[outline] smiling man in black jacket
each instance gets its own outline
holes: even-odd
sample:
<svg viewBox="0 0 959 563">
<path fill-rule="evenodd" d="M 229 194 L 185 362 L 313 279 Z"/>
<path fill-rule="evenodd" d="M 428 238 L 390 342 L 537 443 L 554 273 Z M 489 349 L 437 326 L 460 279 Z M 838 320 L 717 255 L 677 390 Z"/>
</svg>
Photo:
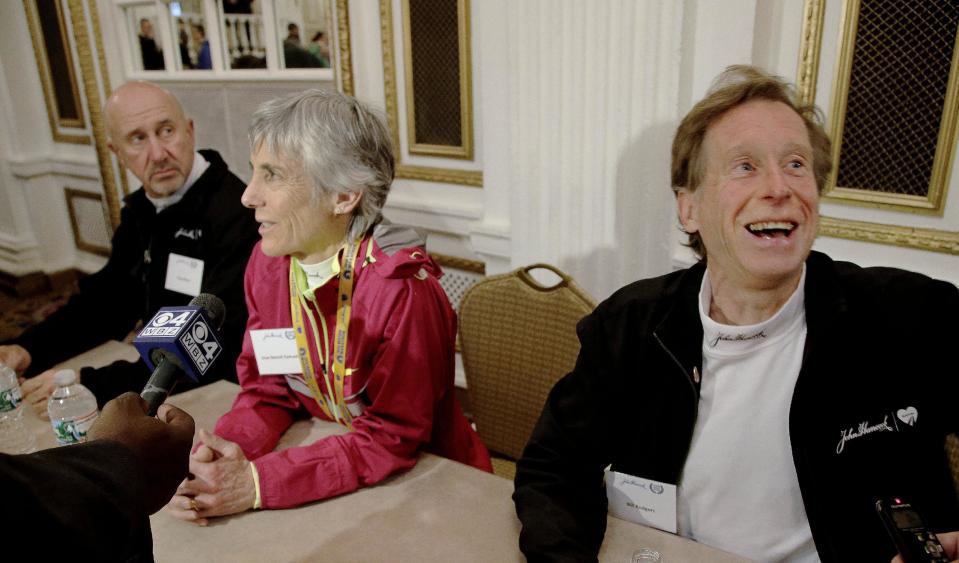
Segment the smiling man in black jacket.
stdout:
<svg viewBox="0 0 959 563">
<path fill-rule="evenodd" d="M 623 287 L 578 324 L 581 350 L 574 370 L 555 385 L 517 469 L 514 499 L 522 525 L 521 548 L 531 561 L 595 561 L 605 532 L 607 510 L 617 516 L 670 531 L 757 561 L 888 561 L 897 553 L 874 510 L 878 498 L 909 498 L 925 515 L 935 532 L 959 529 L 959 510 L 942 444 L 946 435 L 959 429 L 955 400 L 959 386 L 952 351 L 959 340 L 959 291 L 951 284 L 894 268 L 862 268 L 810 251 L 819 225 L 819 195 L 831 169 L 830 144 L 813 107 L 800 106 L 786 83 L 753 67 L 730 67 L 681 122 L 673 143 L 672 179 L 680 222 L 700 260 L 694 267 Z"/>
<path fill-rule="evenodd" d="M 126 198 L 120 224 L 113 235 L 111 256 L 104 268 L 80 282 L 80 291 L 61 309 L 0 349 L 0 360 L 28 379 L 22 385 L 25 400 L 42 414 L 54 386 L 51 366 L 111 339 L 123 339 L 138 323 L 147 321 L 163 306 L 185 305 L 200 292 L 218 295 L 227 307 L 222 333 L 226 356 L 214 366 L 204 383 L 224 378 L 236 381 L 234 362 L 240 348 L 247 315 L 243 294 L 243 270 L 258 235 L 253 213 L 239 202 L 245 183 L 232 173 L 218 153 L 211 150 L 196 151 L 193 120 L 187 118 L 178 100 L 167 91 L 147 82 L 130 82 L 118 88 L 109 98 L 104 109 L 110 148 L 143 185 Z M 79 380 L 95 394 L 100 405 L 126 391 L 140 391 L 150 375 L 144 364 L 120 361 L 100 369 L 83 368 Z M 177 388 L 177 392 L 196 386 L 186 379 Z"/>
</svg>

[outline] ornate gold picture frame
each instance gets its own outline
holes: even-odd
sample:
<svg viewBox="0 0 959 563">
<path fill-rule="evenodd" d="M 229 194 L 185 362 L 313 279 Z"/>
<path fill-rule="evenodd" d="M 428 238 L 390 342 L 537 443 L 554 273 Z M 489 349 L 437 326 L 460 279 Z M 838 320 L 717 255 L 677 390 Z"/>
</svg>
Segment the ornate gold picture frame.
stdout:
<svg viewBox="0 0 959 563">
<path fill-rule="evenodd" d="M 66 186 L 64 193 L 76 248 L 91 253 L 106 257 L 110 255 L 109 240 L 106 245 L 88 240 L 86 236 L 89 229 L 85 229 L 81 223 L 81 216 L 88 216 L 90 212 L 84 213 L 79 209 L 84 200 L 94 202 L 95 207 L 99 210 L 99 217 L 104 223 L 105 229 L 107 218 L 103 212 L 102 197 L 98 194 L 88 192 Z M 109 232 L 107 228 L 107 237 Z"/>
<path fill-rule="evenodd" d="M 399 133 L 399 124 L 396 69 L 395 64 L 393 27 L 394 27 L 392 0 L 380 0 L 380 24 L 382 48 L 386 113 L 393 138 L 396 162 L 396 177 L 401 178 L 478 187 L 482 186 L 483 176 L 481 171 L 413 165 L 403 162 Z M 470 71 L 468 66 L 460 76 L 466 75 L 467 84 L 471 84 Z M 461 29 L 459 33 L 465 33 L 468 41 L 468 29 Z M 464 10 L 469 11 L 469 6 L 466 2 Z M 469 114 L 473 113 L 470 107 Z"/>
<path fill-rule="evenodd" d="M 114 165 L 114 158 L 107 145 L 106 131 L 102 109 L 103 101 L 111 93 L 110 80 L 105 58 L 96 0 L 66 0 L 70 13 L 73 34 L 76 46 L 91 127 L 94 133 L 94 143 L 103 189 L 109 228 L 113 231 L 120 223 L 121 196 L 128 193 L 124 169 L 117 161 Z"/>
<path fill-rule="evenodd" d="M 336 79 L 342 92 L 351 95 L 355 95 L 354 89 L 351 56 L 350 29 L 348 0 L 336 0 L 333 19 L 336 23 L 336 44 L 339 55 L 334 63 Z"/>
<path fill-rule="evenodd" d="M 83 109 L 70 41 L 70 35 L 61 0 L 23 0 L 29 30 L 38 68 L 52 136 L 56 142 L 80 144 L 90 144 L 90 134 L 76 132 L 86 128 L 87 124 Z"/>
<path fill-rule="evenodd" d="M 856 205 L 914 214 L 942 215 L 951 174 L 959 111 L 959 48 L 954 47 L 940 125 L 936 138 L 936 155 L 931 169 L 929 191 L 923 195 L 908 195 L 840 186 L 834 188 L 838 176 L 849 79 L 861 0 L 843 0 L 842 17 L 827 126 L 834 145 L 834 167 L 823 198 L 826 202 Z M 823 217 L 819 228 L 822 235 L 959 255 L 959 233 L 942 230 Z M 806 0 L 805 6 L 797 81 L 797 90 L 802 101 L 813 103 L 816 97 L 826 0 Z M 951 40 L 959 47 L 959 34 Z"/>
<path fill-rule="evenodd" d="M 402 7 L 408 150 L 412 154 L 469 159 L 473 158 L 472 111 L 470 74 L 469 15 L 469 0 L 442 0 L 436 5 L 420 1 L 403 0 Z M 444 16 L 449 20 L 455 20 L 455 27 L 448 21 L 443 22 L 446 26 L 432 25 Z M 457 65 L 443 64 L 444 58 L 455 58 Z M 427 127 L 418 127 L 421 119 Z"/>
<path fill-rule="evenodd" d="M 871 205 L 892 210 L 942 215 L 955 143 L 959 96 L 959 49 L 954 48 L 959 37 L 953 25 L 949 26 L 952 36 L 935 38 L 953 46 L 943 101 L 931 108 L 938 119 L 938 131 L 934 129 L 935 120 L 922 120 L 925 100 L 918 93 L 934 96 L 940 92 L 939 88 L 914 88 L 908 109 L 904 103 L 885 111 L 893 114 L 891 119 L 878 120 L 872 127 L 885 125 L 900 133 L 906 146 L 920 143 L 910 132 L 918 133 L 918 137 L 933 138 L 935 154 L 928 176 L 921 174 L 912 181 L 908 172 L 923 168 L 924 164 L 920 158 L 912 159 L 897 181 L 905 187 L 911 183 L 916 189 L 885 190 L 869 185 L 851 187 L 838 176 L 846 143 L 844 138 L 849 120 L 848 103 L 857 104 L 861 112 L 868 103 L 878 105 L 885 103 L 883 99 L 863 99 L 866 95 L 855 96 L 853 80 L 855 57 L 863 67 L 873 66 L 858 77 L 860 82 L 864 82 L 863 74 L 876 72 L 878 67 L 892 68 L 907 62 L 911 68 L 911 73 L 892 71 L 905 79 L 919 76 L 924 87 L 930 82 L 937 82 L 938 70 L 927 60 L 924 65 L 910 57 L 908 61 L 897 60 L 887 55 L 892 50 L 863 47 L 870 44 L 869 36 L 860 37 L 861 33 L 877 27 L 877 21 L 869 21 L 860 29 L 860 17 L 864 10 L 863 0 L 846 0 L 844 4 L 838 57 L 833 85 L 829 127 L 833 145 L 833 167 L 828 198 L 832 201 Z M 893 1 L 885 4 L 914 13 L 919 11 Z M 892 91 L 908 89 L 900 84 L 893 88 L 876 84 L 872 88 Z M 879 10 L 873 8 L 862 14 L 877 20 Z M 874 0 L 866 0 L 869 5 L 877 7 L 885 3 Z M 921 43 L 930 43 L 935 34 L 927 34 Z M 886 52 L 887 56 L 876 57 L 877 51 Z M 903 126 L 894 126 L 890 122 L 901 122 Z M 873 40 L 872 45 L 887 43 Z M 905 125 L 918 122 L 918 127 Z M 873 79 L 874 84 L 885 81 Z"/>
</svg>

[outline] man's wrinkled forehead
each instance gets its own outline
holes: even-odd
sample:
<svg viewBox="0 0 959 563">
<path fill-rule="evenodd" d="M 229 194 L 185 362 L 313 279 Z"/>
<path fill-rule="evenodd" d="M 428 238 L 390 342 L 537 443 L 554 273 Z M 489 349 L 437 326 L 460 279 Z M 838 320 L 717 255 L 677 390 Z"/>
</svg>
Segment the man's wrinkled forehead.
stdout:
<svg viewBox="0 0 959 563">
<path fill-rule="evenodd" d="M 105 110 L 108 131 L 117 136 L 124 136 L 137 129 L 156 127 L 167 123 L 177 125 L 185 122 L 186 118 L 181 105 L 169 92 L 151 85 L 139 84 L 128 84 L 120 88 L 110 99 Z"/>
<path fill-rule="evenodd" d="M 771 131 L 776 129 L 775 124 L 771 122 L 755 119 L 751 129 L 745 129 L 741 123 L 738 129 L 726 132 L 733 134 L 725 137 L 721 143 L 717 140 L 717 129 L 724 128 L 724 122 L 732 116 L 742 116 L 752 108 L 764 104 L 774 104 L 790 111 L 789 119 L 797 130 L 801 130 L 802 134 L 794 139 L 782 139 L 782 143 L 788 146 L 789 151 L 811 155 L 812 149 L 808 131 L 802 115 L 787 104 L 778 99 L 763 97 L 758 97 L 744 100 L 713 117 L 704 129 L 702 145 L 704 149 L 709 145 L 715 154 L 743 152 L 751 148 L 754 143 L 750 138 L 749 133 L 759 130 Z"/>
</svg>

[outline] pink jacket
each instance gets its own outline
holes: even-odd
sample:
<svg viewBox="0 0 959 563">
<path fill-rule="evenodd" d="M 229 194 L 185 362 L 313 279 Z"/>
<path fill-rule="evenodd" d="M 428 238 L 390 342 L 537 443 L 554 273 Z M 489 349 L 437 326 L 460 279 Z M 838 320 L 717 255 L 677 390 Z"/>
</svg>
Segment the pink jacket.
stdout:
<svg viewBox="0 0 959 563">
<path fill-rule="evenodd" d="M 219 419 L 214 433 L 239 444 L 259 473 L 262 507 L 284 508 L 334 496 L 376 483 L 392 474 L 414 467 L 420 449 L 489 471 L 491 466 L 487 450 L 464 416 L 453 392 L 456 317 L 437 278 L 442 272 L 421 247 L 407 246 L 397 238 L 397 226 L 379 225 L 361 244 L 357 260 L 346 366 L 345 396 L 359 395 L 352 407 L 362 404 L 362 414 L 354 417 L 352 433 L 324 438 L 310 445 L 272 451 L 295 417 L 309 415 L 328 420 L 302 382 L 289 383 L 285 376 L 259 376 L 249 330 L 292 327 L 288 281 L 290 259 L 265 257 L 257 243 L 247 267 L 244 282 L 249 318 L 237 369 L 241 390 L 230 411 Z M 339 280 L 335 278 L 314 291 L 333 340 Z M 369 244 L 373 244 L 372 263 L 365 260 Z"/>
</svg>

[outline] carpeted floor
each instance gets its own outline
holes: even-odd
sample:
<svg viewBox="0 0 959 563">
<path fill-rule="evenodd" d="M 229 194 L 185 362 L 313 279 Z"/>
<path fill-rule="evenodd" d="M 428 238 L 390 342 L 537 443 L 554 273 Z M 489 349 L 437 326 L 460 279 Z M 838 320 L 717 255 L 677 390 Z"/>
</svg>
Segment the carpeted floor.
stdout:
<svg viewBox="0 0 959 563">
<path fill-rule="evenodd" d="M 16 298 L 0 291 L 0 341 L 15 337 L 28 327 L 41 321 L 58 308 L 64 304 L 77 289 L 75 282 L 47 293 L 27 298 Z"/>
</svg>

